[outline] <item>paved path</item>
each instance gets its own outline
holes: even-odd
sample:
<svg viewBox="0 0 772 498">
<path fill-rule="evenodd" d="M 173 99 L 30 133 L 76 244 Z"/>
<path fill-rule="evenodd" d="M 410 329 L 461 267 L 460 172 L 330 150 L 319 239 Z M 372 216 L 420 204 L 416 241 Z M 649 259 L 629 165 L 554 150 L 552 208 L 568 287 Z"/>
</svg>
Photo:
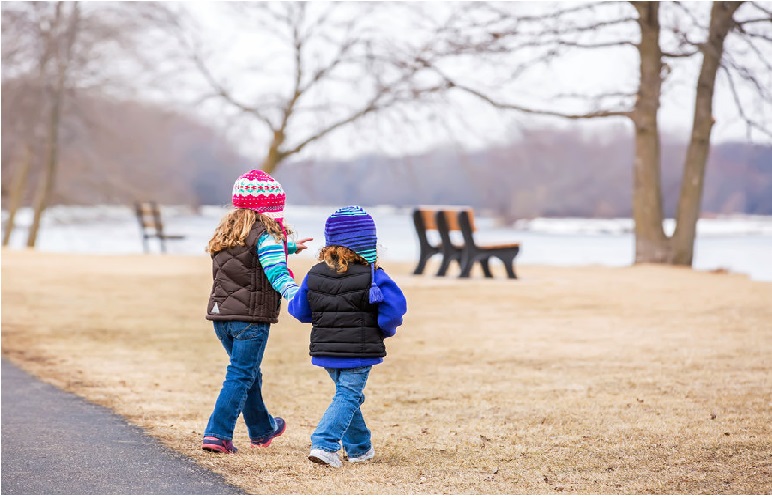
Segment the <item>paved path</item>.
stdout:
<svg viewBox="0 0 772 498">
<path fill-rule="evenodd" d="M 173 452 L 105 408 L 95 405 L 40 381 L 2 359 L 2 389 L 1 494 L 67 494 L 71 495 L 94 494 L 244 494 L 241 490 L 227 484 L 222 477 L 198 466 L 188 458 Z"/>
</svg>

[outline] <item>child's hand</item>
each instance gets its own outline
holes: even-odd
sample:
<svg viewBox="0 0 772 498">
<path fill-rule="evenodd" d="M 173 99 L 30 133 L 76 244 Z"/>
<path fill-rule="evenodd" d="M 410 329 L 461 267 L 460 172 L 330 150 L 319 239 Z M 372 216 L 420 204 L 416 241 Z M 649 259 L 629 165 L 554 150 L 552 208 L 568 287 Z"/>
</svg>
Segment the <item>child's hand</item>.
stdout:
<svg viewBox="0 0 772 498">
<path fill-rule="evenodd" d="M 297 241 L 296 242 L 296 247 L 295 254 L 299 254 L 302 250 L 307 249 L 307 247 L 305 243 L 313 240 L 313 238 L 305 238 Z"/>
</svg>

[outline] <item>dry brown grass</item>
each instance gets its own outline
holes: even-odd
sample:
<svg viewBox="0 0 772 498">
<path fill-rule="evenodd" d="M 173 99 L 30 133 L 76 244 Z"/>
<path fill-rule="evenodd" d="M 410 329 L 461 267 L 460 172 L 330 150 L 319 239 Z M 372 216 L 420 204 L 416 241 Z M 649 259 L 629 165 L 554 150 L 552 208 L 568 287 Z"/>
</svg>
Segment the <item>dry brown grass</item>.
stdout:
<svg viewBox="0 0 772 498">
<path fill-rule="evenodd" d="M 403 327 L 387 343 L 389 355 L 370 377 L 363 411 L 374 436 L 376 458 L 369 464 L 331 470 L 308 462 L 309 435 L 329 402 L 334 387 L 322 369 L 311 366 L 307 352 L 308 328 L 284 312 L 272 331 L 263 365 L 265 398 L 271 411 L 288 419 L 289 431 L 268 449 L 251 449 L 241 420 L 234 439 L 243 450 L 236 455 L 213 455 L 199 450 L 201 435 L 221 383 L 227 359 L 203 315 L 211 280 L 208 256 L 87 256 L 2 252 L 2 349 L 4 356 L 47 381 L 112 409 L 174 449 L 191 457 L 252 494 L 531 494 L 572 493 L 767 494 L 772 492 L 772 372 L 772 284 L 749 281 L 746 277 L 657 267 L 611 268 L 521 267 L 521 281 L 412 277 L 408 265 L 384 264 L 405 291 L 410 308 Z M 312 261 L 298 257 L 292 263 L 299 280 Z"/>
</svg>

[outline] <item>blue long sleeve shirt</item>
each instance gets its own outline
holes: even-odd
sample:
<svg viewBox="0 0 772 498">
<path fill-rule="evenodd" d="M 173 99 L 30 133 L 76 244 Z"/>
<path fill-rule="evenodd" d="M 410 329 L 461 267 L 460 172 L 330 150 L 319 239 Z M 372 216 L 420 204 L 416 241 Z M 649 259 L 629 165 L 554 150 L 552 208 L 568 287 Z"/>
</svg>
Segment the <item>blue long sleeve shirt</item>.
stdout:
<svg viewBox="0 0 772 498">
<path fill-rule="evenodd" d="M 406 299 L 402 291 L 383 269 L 379 268 L 375 273 L 374 281 L 380 289 L 384 300 L 378 304 L 378 324 L 385 338 L 395 336 L 397 327 L 403 323 L 403 317 L 407 311 Z M 384 358 L 370 358 L 318 356 L 312 356 L 312 365 L 330 368 L 352 368 L 375 365 L 382 362 Z M 306 276 L 288 306 L 288 312 L 302 323 L 312 323 L 312 313 L 308 299 L 308 288 Z"/>
</svg>

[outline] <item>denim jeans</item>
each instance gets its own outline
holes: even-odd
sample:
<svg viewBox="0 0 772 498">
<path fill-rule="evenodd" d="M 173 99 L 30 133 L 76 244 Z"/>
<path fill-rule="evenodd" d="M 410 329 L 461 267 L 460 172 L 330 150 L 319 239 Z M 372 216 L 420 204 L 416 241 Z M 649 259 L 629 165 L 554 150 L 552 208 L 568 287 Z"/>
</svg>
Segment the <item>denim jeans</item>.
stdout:
<svg viewBox="0 0 772 498">
<path fill-rule="evenodd" d="M 364 403 L 365 397 L 363 392 L 368 377 L 372 366 L 341 369 L 337 368 L 325 368 L 336 385 L 336 391 L 331 403 L 327 409 L 311 437 L 312 449 L 320 449 L 336 453 L 341 447 L 341 443 L 349 457 L 358 457 L 365 454 L 371 447 L 371 433 L 365 423 L 360 407 Z"/>
<path fill-rule="evenodd" d="M 203 436 L 213 436 L 226 440 L 232 440 L 235 427 L 239 414 L 242 413 L 251 439 L 257 439 L 271 434 L 276 428 L 276 423 L 266 408 L 261 394 L 262 378 L 260 368 L 270 329 L 270 323 L 251 323 L 236 321 L 213 321 L 215 332 L 230 358 L 222 388 L 217 399 Z"/>
</svg>

